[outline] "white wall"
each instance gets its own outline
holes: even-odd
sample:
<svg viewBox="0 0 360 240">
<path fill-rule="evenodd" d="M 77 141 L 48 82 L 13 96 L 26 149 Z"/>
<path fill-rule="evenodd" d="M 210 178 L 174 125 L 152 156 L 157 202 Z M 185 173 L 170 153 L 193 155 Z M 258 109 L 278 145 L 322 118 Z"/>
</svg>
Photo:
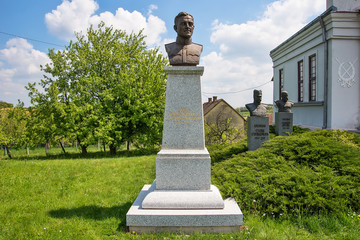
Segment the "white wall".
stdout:
<svg viewBox="0 0 360 240">
<path fill-rule="evenodd" d="M 332 7 L 330 6 L 334 6 L 336 7 L 338 11 L 355 11 L 359 9 L 360 7 L 360 0 L 327 0 L 327 8 Z"/>
<path fill-rule="evenodd" d="M 332 80 L 330 93 L 332 98 L 331 109 L 331 128 L 355 129 L 360 127 L 359 117 L 360 119 L 360 86 L 359 82 L 360 78 L 359 72 L 360 66 L 360 40 L 338 39 L 333 40 L 331 45 L 333 54 L 331 60 L 332 64 L 331 71 L 331 76 Z"/>
</svg>

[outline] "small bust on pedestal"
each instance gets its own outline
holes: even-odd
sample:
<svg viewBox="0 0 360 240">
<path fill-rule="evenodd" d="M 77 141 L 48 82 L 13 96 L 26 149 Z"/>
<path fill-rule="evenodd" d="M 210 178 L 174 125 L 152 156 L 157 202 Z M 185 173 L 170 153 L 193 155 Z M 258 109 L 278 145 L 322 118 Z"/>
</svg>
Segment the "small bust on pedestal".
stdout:
<svg viewBox="0 0 360 240">
<path fill-rule="evenodd" d="M 248 119 L 247 140 L 248 150 L 252 151 L 258 149 L 264 141 L 269 140 L 269 119 L 266 115 L 267 110 L 265 106 L 261 104 L 262 96 L 262 90 L 254 90 L 253 94 L 254 102 L 252 103 L 246 104 L 246 108 L 250 111 L 250 116 Z"/>
<path fill-rule="evenodd" d="M 266 108 L 262 103 L 261 105 L 262 97 L 262 91 L 260 90 L 254 90 L 253 93 L 254 102 L 252 103 L 246 104 L 246 108 L 249 110 L 250 114 L 250 116 L 266 117 L 266 112 L 267 112 Z"/>
<path fill-rule="evenodd" d="M 291 112 L 291 108 L 292 108 L 294 104 L 293 102 L 288 100 L 288 92 L 286 91 L 282 91 L 281 94 L 281 99 L 276 101 L 275 102 L 276 105 L 278 109 L 278 112 Z"/>
<path fill-rule="evenodd" d="M 177 37 L 176 42 L 170 43 L 165 45 L 165 48 L 169 57 L 170 65 L 175 66 L 195 66 L 199 64 L 201 52 L 202 52 L 203 46 L 192 42 L 192 36 L 194 28 L 194 20 L 193 16 L 186 12 L 180 12 L 175 18 L 174 23 L 175 21 L 174 29 L 177 33 Z"/>
<path fill-rule="evenodd" d="M 288 92 L 286 91 L 282 91 L 281 94 L 281 99 L 276 101 L 275 102 L 276 105 L 279 111 L 275 113 L 275 133 L 278 135 L 282 136 L 286 136 L 293 131 L 293 113 L 291 112 L 291 108 L 292 108 L 294 104 L 293 102 L 288 100 Z"/>
</svg>

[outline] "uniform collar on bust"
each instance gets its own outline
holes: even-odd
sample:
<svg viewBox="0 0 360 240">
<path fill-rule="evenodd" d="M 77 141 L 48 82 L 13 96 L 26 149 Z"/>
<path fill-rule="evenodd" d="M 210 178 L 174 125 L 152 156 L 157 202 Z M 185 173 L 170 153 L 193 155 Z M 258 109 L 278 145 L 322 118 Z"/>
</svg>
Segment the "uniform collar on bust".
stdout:
<svg viewBox="0 0 360 240">
<path fill-rule="evenodd" d="M 182 45 L 188 45 L 192 44 L 192 38 L 187 38 L 189 39 L 183 38 L 178 36 L 176 40 L 176 43 Z"/>
</svg>

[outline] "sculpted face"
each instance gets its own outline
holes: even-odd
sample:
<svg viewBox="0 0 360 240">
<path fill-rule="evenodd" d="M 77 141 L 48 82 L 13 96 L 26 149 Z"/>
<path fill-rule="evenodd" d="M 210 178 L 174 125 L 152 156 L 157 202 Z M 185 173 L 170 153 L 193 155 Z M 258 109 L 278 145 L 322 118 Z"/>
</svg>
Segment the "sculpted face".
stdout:
<svg viewBox="0 0 360 240">
<path fill-rule="evenodd" d="M 281 94 L 281 100 L 285 102 L 289 101 L 288 100 L 288 93 L 285 91 L 284 90 Z"/>
<path fill-rule="evenodd" d="M 188 39 L 189 37 L 190 39 L 193 33 L 194 27 L 194 25 L 193 18 L 190 16 L 182 16 L 177 20 L 175 25 L 174 26 L 175 31 L 177 32 L 180 37 Z"/>
<path fill-rule="evenodd" d="M 262 99 L 262 92 L 254 92 L 254 102 L 257 106 L 258 105 L 261 103 Z"/>
</svg>

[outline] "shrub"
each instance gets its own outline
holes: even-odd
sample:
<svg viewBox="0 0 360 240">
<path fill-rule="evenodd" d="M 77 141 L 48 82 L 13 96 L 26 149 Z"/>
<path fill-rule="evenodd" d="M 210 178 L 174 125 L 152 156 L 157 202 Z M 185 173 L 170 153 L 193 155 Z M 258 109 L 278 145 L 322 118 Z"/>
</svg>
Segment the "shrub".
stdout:
<svg viewBox="0 0 360 240">
<path fill-rule="evenodd" d="M 220 144 L 216 145 L 216 144 L 208 146 L 207 147 L 211 157 L 211 160 L 212 164 L 222 161 L 229 158 L 233 156 L 244 152 L 247 151 L 247 139 L 243 139 L 240 141 L 235 143 L 227 144 Z"/>
<path fill-rule="evenodd" d="M 218 186 L 224 197 L 234 197 L 244 211 L 249 211 L 264 214 L 284 215 L 294 213 L 310 213 L 346 211 L 350 208 L 360 210 L 360 204 L 359 198 L 360 192 L 360 137 L 355 134 L 343 131 L 320 130 L 301 134 L 296 134 L 286 137 L 276 137 L 271 139 L 256 151 L 242 153 L 224 161 L 215 164 L 212 171 L 214 184 Z"/>
</svg>

